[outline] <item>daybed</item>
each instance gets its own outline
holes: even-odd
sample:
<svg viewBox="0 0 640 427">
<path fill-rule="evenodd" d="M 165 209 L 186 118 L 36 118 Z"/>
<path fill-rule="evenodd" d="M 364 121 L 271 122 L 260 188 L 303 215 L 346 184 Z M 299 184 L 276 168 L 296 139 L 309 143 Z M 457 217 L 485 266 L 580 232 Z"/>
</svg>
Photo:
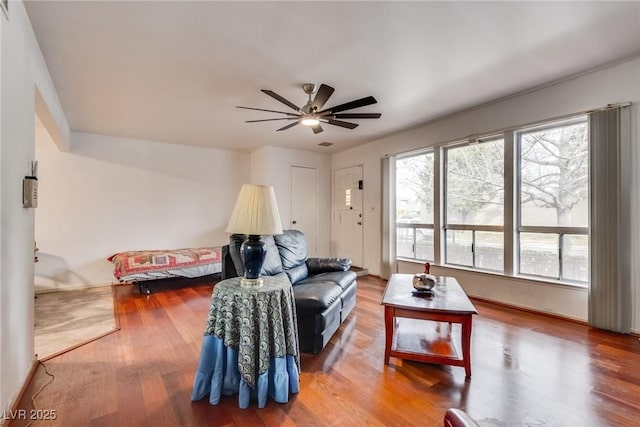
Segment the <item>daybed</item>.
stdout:
<svg viewBox="0 0 640 427">
<path fill-rule="evenodd" d="M 130 282 L 138 285 L 141 293 L 147 294 L 151 293 L 150 284 L 166 283 L 165 279 L 173 280 L 179 278 L 197 279 L 206 280 L 210 275 L 212 279 L 221 272 L 221 247 L 203 247 L 201 248 L 188 248 L 172 250 L 151 250 L 133 251 L 117 253 L 108 258 L 114 265 L 114 276 L 121 282 Z"/>
<path fill-rule="evenodd" d="M 286 274 L 293 286 L 297 316 L 300 351 L 317 354 L 328 342 L 354 307 L 356 302 L 356 273 L 349 270 L 352 261 L 341 258 L 308 258 L 307 246 L 303 233 L 296 230 L 285 230 L 282 235 L 263 236 L 262 240 L 267 244 L 267 255 L 261 274 L 270 276 Z M 244 275 L 244 268 L 240 254 L 240 247 L 247 235 L 232 234 L 228 245 L 222 247 L 223 260 L 222 267 L 222 279 Z"/>
</svg>

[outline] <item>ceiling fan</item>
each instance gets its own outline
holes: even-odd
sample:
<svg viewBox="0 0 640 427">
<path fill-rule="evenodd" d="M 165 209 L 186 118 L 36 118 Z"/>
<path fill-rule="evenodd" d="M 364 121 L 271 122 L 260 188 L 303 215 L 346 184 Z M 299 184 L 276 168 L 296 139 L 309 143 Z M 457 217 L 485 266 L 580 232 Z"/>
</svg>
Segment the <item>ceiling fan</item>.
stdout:
<svg viewBox="0 0 640 427">
<path fill-rule="evenodd" d="M 244 121 L 248 123 L 283 120 L 293 121 L 276 131 L 283 131 L 299 124 L 311 127 L 315 134 L 322 132 L 321 122 L 349 129 L 357 128 L 358 124 L 338 119 L 377 119 L 381 117 L 381 113 L 341 113 L 344 111 L 358 108 L 378 103 L 372 95 L 332 107 L 323 109 L 322 108 L 334 91 L 333 87 L 323 84 L 316 90 L 316 84 L 307 83 L 301 86 L 308 97 L 308 102 L 300 108 L 285 98 L 270 90 L 261 89 L 261 91 L 292 109 L 295 113 L 251 107 L 236 106 L 236 108 L 269 112 L 288 115 L 288 117 Z M 315 98 L 311 98 L 315 92 Z"/>
</svg>

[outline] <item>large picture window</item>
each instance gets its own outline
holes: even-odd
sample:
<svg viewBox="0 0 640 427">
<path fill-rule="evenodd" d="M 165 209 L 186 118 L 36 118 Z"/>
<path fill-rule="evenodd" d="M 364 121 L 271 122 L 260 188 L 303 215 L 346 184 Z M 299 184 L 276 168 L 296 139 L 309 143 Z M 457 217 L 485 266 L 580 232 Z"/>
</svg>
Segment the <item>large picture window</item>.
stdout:
<svg viewBox="0 0 640 427">
<path fill-rule="evenodd" d="M 434 205 L 433 201 L 434 195 L 434 152 L 429 152 L 398 159 L 396 163 L 396 238 L 397 256 L 410 259 L 434 261 Z"/>
<path fill-rule="evenodd" d="M 400 259 L 423 261 L 506 274 L 533 276 L 561 282 L 585 284 L 588 280 L 589 228 L 589 133 L 587 117 L 580 116 L 527 128 L 513 129 L 503 133 L 436 147 L 429 151 L 397 157 L 395 162 L 396 226 L 396 256 Z"/>
<path fill-rule="evenodd" d="M 495 139 L 446 149 L 445 200 L 446 211 L 445 220 L 445 263 L 481 269 L 503 271 L 504 265 L 504 244 L 503 233 L 504 211 L 504 139 Z"/>
<path fill-rule="evenodd" d="M 553 123 L 545 126 L 516 133 L 519 165 L 518 195 L 519 203 L 518 250 L 519 270 L 521 274 L 541 276 L 560 280 L 584 282 L 588 281 L 588 212 L 589 152 L 588 123 L 585 116 L 566 122 Z"/>
</svg>

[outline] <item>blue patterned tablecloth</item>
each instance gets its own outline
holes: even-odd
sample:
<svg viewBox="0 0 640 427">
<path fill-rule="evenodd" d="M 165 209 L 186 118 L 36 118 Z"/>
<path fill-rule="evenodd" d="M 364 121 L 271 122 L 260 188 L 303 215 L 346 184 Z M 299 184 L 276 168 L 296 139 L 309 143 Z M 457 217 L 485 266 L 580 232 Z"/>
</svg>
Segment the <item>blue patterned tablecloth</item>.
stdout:
<svg viewBox="0 0 640 427">
<path fill-rule="evenodd" d="M 191 400 L 199 400 L 209 392 L 212 405 L 218 403 L 220 394 L 240 393 L 240 407 L 248 407 L 248 393 L 258 394 L 259 406 L 263 407 L 267 392 L 279 402 L 286 401 L 289 392 L 298 392 L 299 353 L 297 323 L 292 286 L 285 274 L 279 276 L 263 277 L 265 285 L 256 289 L 240 287 L 240 278 L 227 279 L 215 285 L 205 329 L 205 334 Z M 233 367 L 237 362 L 237 371 Z"/>
</svg>

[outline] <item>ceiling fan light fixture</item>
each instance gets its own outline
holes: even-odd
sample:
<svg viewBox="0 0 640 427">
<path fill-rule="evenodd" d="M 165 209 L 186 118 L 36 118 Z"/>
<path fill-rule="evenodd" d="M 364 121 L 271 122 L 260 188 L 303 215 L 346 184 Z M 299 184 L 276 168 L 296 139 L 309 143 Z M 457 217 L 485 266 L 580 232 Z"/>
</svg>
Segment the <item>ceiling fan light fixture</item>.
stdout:
<svg viewBox="0 0 640 427">
<path fill-rule="evenodd" d="M 307 126 L 315 126 L 319 124 L 321 122 L 314 116 L 309 116 L 307 117 L 306 117 L 301 120 L 301 124 Z"/>
</svg>

